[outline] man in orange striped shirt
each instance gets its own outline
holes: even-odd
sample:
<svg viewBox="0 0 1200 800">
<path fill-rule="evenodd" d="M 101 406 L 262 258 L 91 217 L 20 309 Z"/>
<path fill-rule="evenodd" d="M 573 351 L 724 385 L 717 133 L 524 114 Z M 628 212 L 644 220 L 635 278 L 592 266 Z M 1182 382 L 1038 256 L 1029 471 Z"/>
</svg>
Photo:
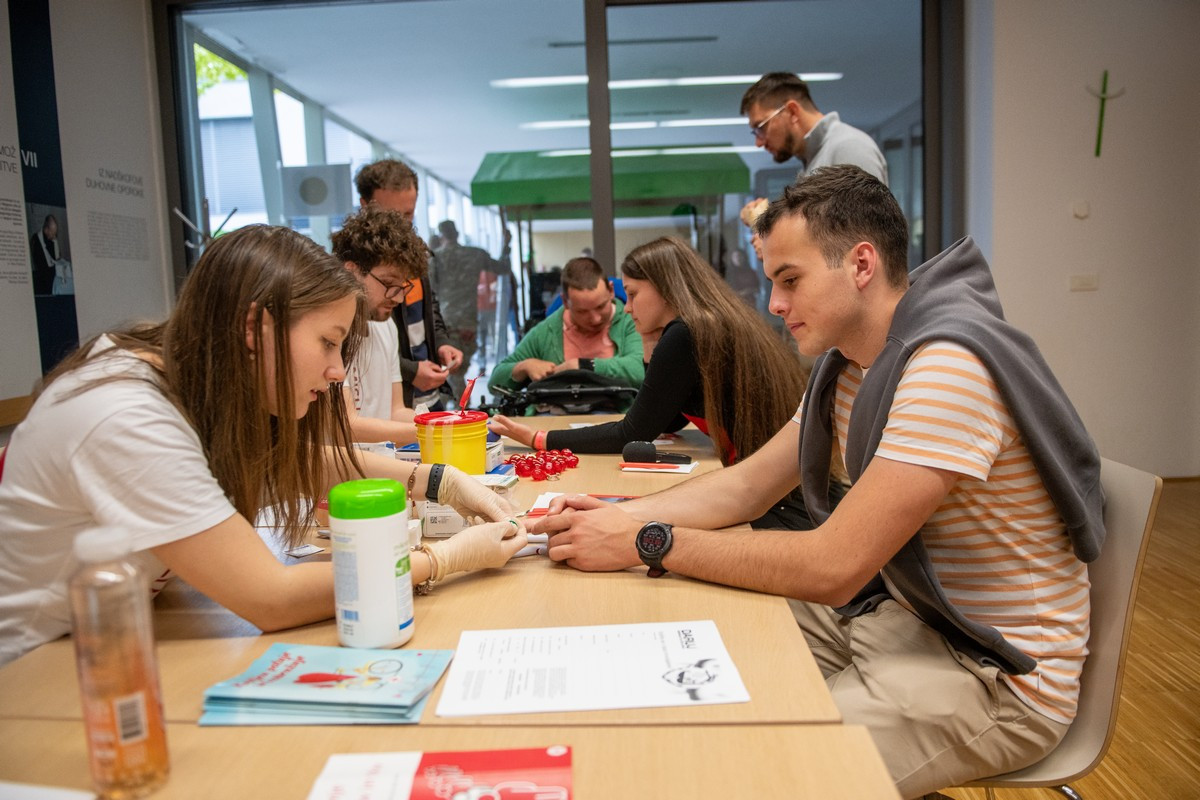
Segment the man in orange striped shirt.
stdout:
<svg viewBox="0 0 1200 800">
<path fill-rule="evenodd" d="M 1104 536 L 1098 452 L 1033 342 L 1005 322 L 988 266 L 968 237 L 908 275 L 906 267 L 907 225 L 886 186 L 854 166 L 821 169 L 792 185 L 759 219 L 766 273 L 773 285 L 770 310 L 782 317 L 803 353 L 819 356 L 802 405 L 792 423 L 743 463 L 617 507 L 572 497 L 559 501 L 535 530 L 550 533 L 550 556 L 584 570 L 622 569 L 646 562 L 655 576 L 663 571 L 787 596 L 846 722 L 867 725 L 903 797 L 915 797 L 1036 762 L 1056 746 L 1073 718 L 1089 629 L 1087 562 L 1097 557 Z M 752 536 L 715 531 L 762 513 L 760 506 L 799 483 L 817 526 L 812 532 L 757 532 Z M 853 484 L 836 509 L 827 507 L 828 466 L 836 452 Z"/>
</svg>

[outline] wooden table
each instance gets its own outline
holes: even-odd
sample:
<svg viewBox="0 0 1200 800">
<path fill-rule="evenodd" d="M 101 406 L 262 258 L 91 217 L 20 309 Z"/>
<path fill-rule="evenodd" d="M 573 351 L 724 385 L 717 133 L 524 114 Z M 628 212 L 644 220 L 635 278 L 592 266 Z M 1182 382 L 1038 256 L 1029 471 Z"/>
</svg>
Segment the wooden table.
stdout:
<svg viewBox="0 0 1200 800">
<path fill-rule="evenodd" d="M 521 748 L 562 744 L 571 745 L 573 797 L 584 800 L 679 798 L 685 800 L 740 800 L 744 798 L 819 798 L 831 800 L 896 800 L 898 796 L 865 729 L 854 726 L 629 726 L 617 727 L 429 728 L 422 726 L 345 726 L 240 728 L 205 728 L 175 723 L 167 726 L 172 775 L 154 800 L 209 800 L 213 798 L 305 798 L 330 754 L 357 752 L 431 751 Z M 34 720 L 15 724 L 0 721 L 5 741 L 0 750 L 0 780 L 88 789 L 89 780 L 83 730 L 78 722 Z"/>
<path fill-rule="evenodd" d="M 156 601 L 155 620 L 161 676 L 176 776 L 161 797 L 220 796 L 304 796 L 329 753 L 398 750 L 470 749 L 565 743 L 576 746 L 576 785 L 580 797 L 682 797 L 805 796 L 794 787 L 822 786 L 822 797 L 894 797 L 873 744 L 861 729 L 845 728 L 784 599 L 672 576 L 651 581 L 640 568 L 614 573 L 582 573 L 539 556 L 511 561 L 504 569 L 452 577 L 430 595 L 416 598 L 416 632 L 408 647 L 454 649 L 463 630 L 713 619 L 751 696 L 750 703 L 561 713 L 439 718 L 434 714 L 443 686 L 437 688 L 419 726 L 332 726 L 293 728 L 197 728 L 204 688 L 243 670 L 273 642 L 337 645 L 333 621 L 267 635 L 177 580 Z M 86 786 L 86 763 L 71 641 L 64 639 L 46 644 L 0 670 L 0 779 Z M 525 507 L 542 491 L 645 495 L 680 481 L 680 476 L 620 472 L 620 455 L 587 455 L 558 481 L 522 481 L 514 496 Z M 693 454 L 701 462 L 693 475 L 720 467 L 705 436 L 690 429 L 669 449 Z M 572 418 L 532 419 L 546 427 L 564 427 Z M 58 768 L 39 765 L 39 752 L 51 756 Z"/>
</svg>

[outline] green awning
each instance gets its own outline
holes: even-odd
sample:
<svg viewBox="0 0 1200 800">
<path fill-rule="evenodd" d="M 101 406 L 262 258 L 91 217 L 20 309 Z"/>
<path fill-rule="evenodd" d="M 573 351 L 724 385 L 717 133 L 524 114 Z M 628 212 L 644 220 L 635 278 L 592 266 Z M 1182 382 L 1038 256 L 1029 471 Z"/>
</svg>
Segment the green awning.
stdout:
<svg viewBox="0 0 1200 800">
<path fill-rule="evenodd" d="M 691 199 L 751 191 L 749 171 L 741 157 L 733 153 L 688 153 L 618 156 L 613 157 L 614 200 L 620 216 L 668 213 Z M 471 197 L 474 204 L 521 208 L 535 212 L 535 216 L 566 217 L 590 214 L 590 171 L 588 155 L 546 156 L 537 151 L 490 153 L 485 156 L 471 183 Z"/>
</svg>

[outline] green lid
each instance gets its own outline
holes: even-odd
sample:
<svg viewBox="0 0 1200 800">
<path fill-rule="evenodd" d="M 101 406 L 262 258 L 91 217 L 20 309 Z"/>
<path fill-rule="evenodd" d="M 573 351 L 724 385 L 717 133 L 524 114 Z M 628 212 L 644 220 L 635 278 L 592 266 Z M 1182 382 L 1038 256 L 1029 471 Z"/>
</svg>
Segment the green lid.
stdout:
<svg viewBox="0 0 1200 800">
<path fill-rule="evenodd" d="M 384 517 L 403 512 L 406 507 L 406 494 L 404 486 L 395 480 L 387 479 L 362 479 L 340 483 L 331 489 L 328 500 L 330 516 L 340 519 L 364 519 Z"/>
</svg>

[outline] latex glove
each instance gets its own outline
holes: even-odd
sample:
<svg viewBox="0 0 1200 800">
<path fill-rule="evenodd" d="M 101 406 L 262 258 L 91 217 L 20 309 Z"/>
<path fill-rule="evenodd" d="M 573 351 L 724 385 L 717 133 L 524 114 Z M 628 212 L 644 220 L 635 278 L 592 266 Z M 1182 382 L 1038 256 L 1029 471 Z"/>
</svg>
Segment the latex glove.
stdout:
<svg viewBox="0 0 1200 800">
<path fill-rule="evenodd" d="M 438 566 L 437 580 L 458 572 L 469 572 L 482 569 L 502 567 L 518 551 L 527 544 L 528 540 L 525 530 L 516 520 L 507 519 L 502 522 L 492 522 L 466 528 L 447 539 L 425 544 L 426 550 L 433 550 L 433 556 Z"/>
<path fill-rule="evenodd" d="M 485 521 L 500 522 L 512 516 L 513 511 L 498 495 L 456 467 L 446 464 L 438 491 L 438 502 L 452 507 L 466 518 L 481 518 Z"/>
</svg>

